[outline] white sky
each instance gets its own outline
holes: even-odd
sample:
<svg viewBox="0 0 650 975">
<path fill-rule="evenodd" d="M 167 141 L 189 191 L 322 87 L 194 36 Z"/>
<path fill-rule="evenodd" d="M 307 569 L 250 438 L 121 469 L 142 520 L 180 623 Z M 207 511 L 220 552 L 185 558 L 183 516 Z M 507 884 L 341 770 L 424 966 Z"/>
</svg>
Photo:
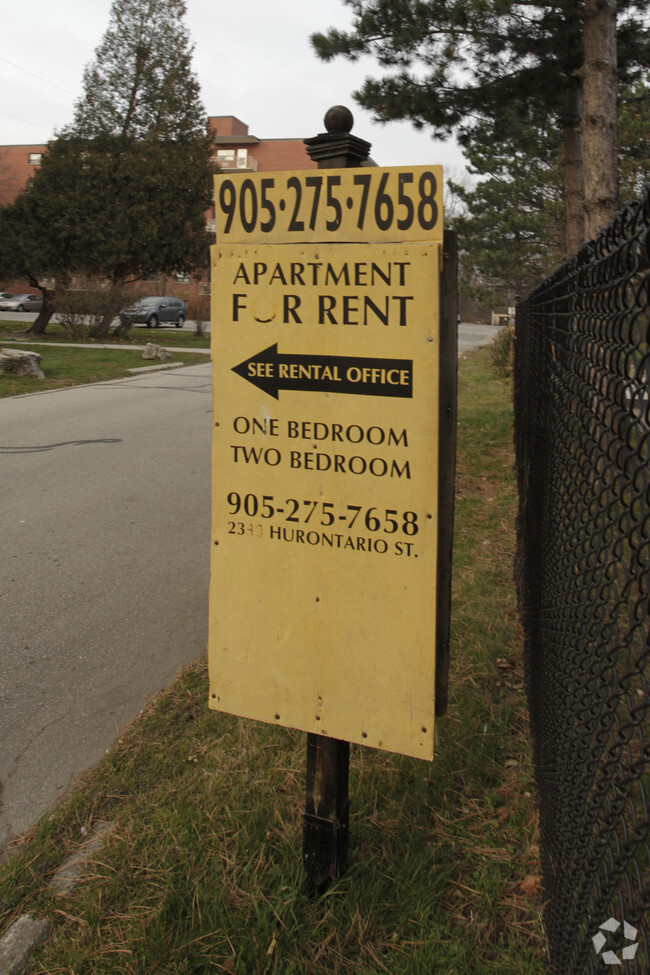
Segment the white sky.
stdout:
<svg viewBox="0 0 650 975">
<path fill-rule="evenodd" d="M 377 75 L 374 60 L 353 64 L 338 59 L 328 64 L 318 61 L 309 44 L 309 34 L 335 26 L 344 29 L 350 22 L 349 10 L 341 0 L 188 0 L 185 20 L 195 46 L 193 64 L 200 83 L 204 106 L 209 115 L 233 115 L 249 125 L 250 133 L 262 138 L 306 138 L 324 131 L 323 116 L 329 107 L 338 103 L 350 107 L 356 121 L 352 133 L 372 143 L 372 156 L 380 166 L 442 164 L 450 175 L 460 176 L 464 159 L 455 144 L 433 141 L 426 131 L 417 132 L 409 123 L 376 124 L 350 97 L 367 75 Z M 0 68 L 0 145 L 44 143 L 72 119 L 74 103 L 81 94 L 83 66 L 91 61 L 109 23 L 110 0 L 22 0 L 5 17 Z"/>
</svg>

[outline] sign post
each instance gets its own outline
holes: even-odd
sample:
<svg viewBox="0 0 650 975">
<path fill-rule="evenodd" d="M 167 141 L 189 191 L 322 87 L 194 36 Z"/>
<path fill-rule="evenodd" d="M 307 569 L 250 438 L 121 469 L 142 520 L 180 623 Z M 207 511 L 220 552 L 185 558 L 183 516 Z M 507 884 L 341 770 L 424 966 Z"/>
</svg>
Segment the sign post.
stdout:
<svg viewBox="0 0 650 975">
<path fill-rule="evenodd" d="M 349 830 L 349 742 L 308 732 L 307 736 L 305 809 L 303 817 L 303 864 L 305 871 L 307 888 L 311 893 L 323 890 L 331 880 L 343 874 L 346 868 Z M 352 115 L 344 107 L 335 107 L 324 117 L 327 132 L 306 141 L 308 155 L 316 161 L 319 169 L 329 169 L 359 166 L 368 161 L 370 144 L 351 135 Z"/>
<path fill-rule="evenodd" d="M 368 156 L 368 144 L 350 135 L 351 115 L 337 108 L 326 115 L 329 132 L 307 141 L 308 150 L 323 171 L 215 177 L 218 243 L 213 247 L 212 353 L 214 376 L 213 510 L 209 653 L 211 707 L 308 732 L 303 857 L 310 889 L 319 890 L 344 869 L 347 845 L 349 741 L 432 759 L 434 713 L 442 713 L 446 688 L 451 511 L 449 470 L 439 479 L 440 457 L 450 459 L 453 498 L 453 437 L 455 389 L 451 331 L 441 340 L 440 307 L 456 328 L 454 300 L 439 293 L 443 253 L 440 167 L 354 168 Z M 441 384 L 441 362 L 448 363 L 448 376 Z M 445 445 L 440 444 L 440 422 L 446 426 Z M 444 666 L 436 671 L 436 644 Z"/>
</svg>

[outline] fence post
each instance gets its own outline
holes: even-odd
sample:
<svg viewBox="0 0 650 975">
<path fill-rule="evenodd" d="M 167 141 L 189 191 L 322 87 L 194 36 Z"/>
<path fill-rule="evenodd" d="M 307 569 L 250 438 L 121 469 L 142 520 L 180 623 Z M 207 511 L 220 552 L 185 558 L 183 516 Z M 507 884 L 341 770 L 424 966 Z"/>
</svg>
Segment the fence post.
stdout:
<svg viewBox="0 0 650 975">
<path fill-rule="evenodd" d="M 349 742 L 308 732 L 307 737 L 306 800 L 303 824 L 303 863 L 306 874 L 306 888 L 311 893 L 322 893 L 331 882 L 345 871 L 347 855 L 349 812 L 348 780 L 349 776 Z M 316 161 L 319 169 L 346 168 L 368 164 L 370 143 L 350 134 L 353 123 L 352 113 L 343 106 L 334 106 L 327 111 L 324 121 L 327 131 L 304 141 L 310 158 Z"/>
<path fill-rule="evenodd" d="M 455 231 L 445 230 L 443 241 L 443 259 L 440 280 L 440 332 L 439 429 L 437 604 L 435 694 L 435 713 L 437 717 L 445 714 L 447 709 L 451 619 L 451 593 L 456 451 L 458 347 L 458 241 Z"/>
</svg>

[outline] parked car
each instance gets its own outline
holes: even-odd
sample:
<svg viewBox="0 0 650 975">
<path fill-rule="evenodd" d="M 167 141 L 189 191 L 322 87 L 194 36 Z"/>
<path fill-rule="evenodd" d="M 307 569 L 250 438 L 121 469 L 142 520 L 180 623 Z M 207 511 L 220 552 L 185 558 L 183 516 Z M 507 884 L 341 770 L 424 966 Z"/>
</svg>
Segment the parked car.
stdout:
<svg viewBox="0 0 650 975">
<path fill-rule="evenodd" d="M 120 311 L 120 318 L 123 323 L 130 321 L 134 324 L 145 324 L 150 328 L 156 328 L 161 324 L 174 323 L 179 329 L 187 319 L 187 307 L 185 301 L 176 297 L 154 296 L 148 296 L 137 300 L 130 306 Z"/>
<path fill-rule="evenodd" d="M 38 311 L 42 308 L 43 298 L 39 295 L 28 293 L 12 295 L 8 298 L 3 297 L 0 301 L 0 310 L 11 311 Z"/>
<path fill-rule="evenodd" d="M 7 300 L 10 299 L 14 297 L 13 293 L 5 292 L 1 292 L 0 295 L 0 304 L 3 300 Z"/>
</svg>

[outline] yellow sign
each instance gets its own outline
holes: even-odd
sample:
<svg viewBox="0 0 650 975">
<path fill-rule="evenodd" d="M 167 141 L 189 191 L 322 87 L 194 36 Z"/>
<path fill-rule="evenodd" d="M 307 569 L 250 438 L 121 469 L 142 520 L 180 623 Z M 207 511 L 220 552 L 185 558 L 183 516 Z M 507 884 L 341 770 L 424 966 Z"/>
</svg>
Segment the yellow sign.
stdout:
<svg viewBox="0 0 650 975">
<path fill-rule="evenodd" d="M 212 708 L 427 759 L 433 756 L 434 680 L 436 614 L 438 411 L 438 244 L 329 244 L 230 245 L 213 246 L 212 289 L 212 353 L 214 376 L 213 509 L 209 653 Z"/>
<path fill-rule="evenodd" d="M 323 170 L 231 175 L 219 174 L 215 175 L 215 197 L 218 243 L 267 243 L 321 241 L 352 242 L 411 241 L 442 242 L 443 213 L 442 204 L 442 168 L 438 166 L 422 166 Z"/>
</svg>

